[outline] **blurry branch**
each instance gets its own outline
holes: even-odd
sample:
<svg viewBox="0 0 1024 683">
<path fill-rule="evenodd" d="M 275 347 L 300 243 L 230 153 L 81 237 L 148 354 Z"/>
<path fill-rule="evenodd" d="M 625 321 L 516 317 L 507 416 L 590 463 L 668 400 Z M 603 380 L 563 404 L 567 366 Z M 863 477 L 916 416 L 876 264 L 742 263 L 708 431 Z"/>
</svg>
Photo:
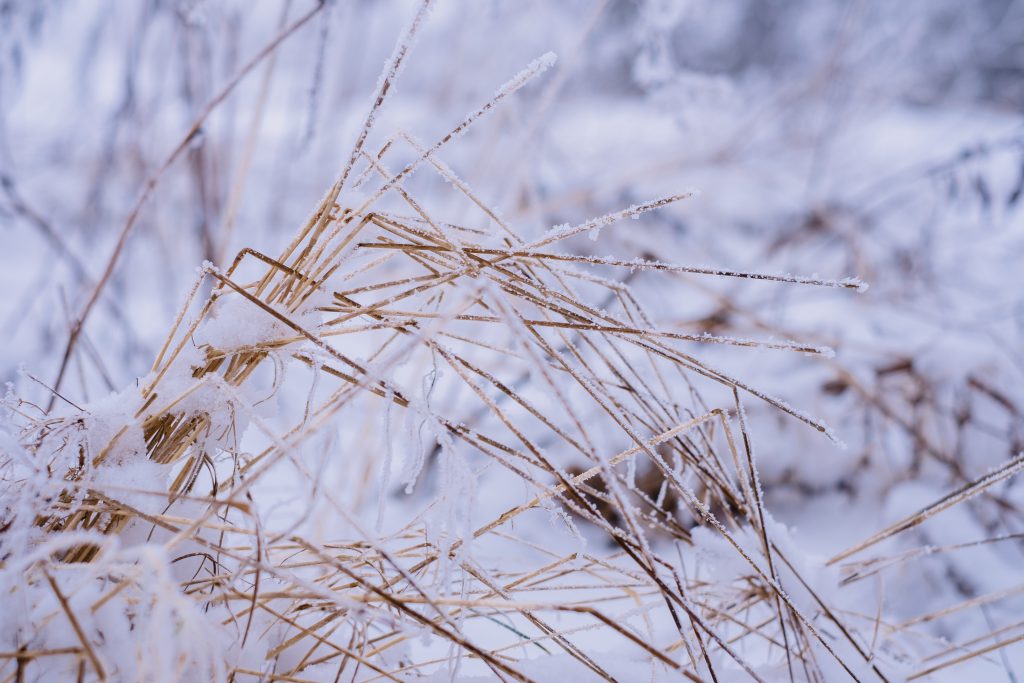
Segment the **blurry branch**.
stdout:
<svg viewBox="0 0 1024 683">
<path fill-rule="evenodd" d="M 20 217 L 38 230 L 60 256 L 67 261 L 78 280 L 85 283 L 90 283 L 91 279 L 84 265 L 75 252 L 67 245 L 48 220 L 43 217 L 25 202 L 18 191 L 14 179 L 9 175 L 0 173 L 0 185 L 6 196 L 10 207 L 14 214 Z"/>
<path fill-rule="evenodd" d="M 235 179 L 232 185 L 226 208 L 223 227 L 219 236 L 219 243 L 215 263 L 221 265 L 227 256 L 235 226 L 238 211 L 262 124 L 265 110 L 271 87 L 272 77 L 277 61 L 276 52 L 270 56 L 265 67 L 255 105 L 252 109 L 251 119 L 241 158 L 235 171 Z M 284 29 L 291 3 L 285 2 L 279 22 L 279 31 Z"/>
<path fill-rule="evenodd" d="M 80 333 L 88 317 L 114 272 L 129 237 L 143 208 L 164 174 L 190 145 L 193 139 L 200 134 L 205 121 L 213 112 L 234 90 L 265 58 L 274 53 L 278 46 L 315 16 L 325 5 L 324 0 L 318 0 L 317 5 L 282 31 L 251 59 L 203 109 L 192 124 L 186 134 L 157 170 L 146 182 L 141 193 L 130 211 L 105 268 L 93 290 L 72 326 L 54 386 L 55 391 L 60 389 L 67 367 Z M 46 409 L 51 410 L 55 400 L 52 396 Z"/>
</svg>

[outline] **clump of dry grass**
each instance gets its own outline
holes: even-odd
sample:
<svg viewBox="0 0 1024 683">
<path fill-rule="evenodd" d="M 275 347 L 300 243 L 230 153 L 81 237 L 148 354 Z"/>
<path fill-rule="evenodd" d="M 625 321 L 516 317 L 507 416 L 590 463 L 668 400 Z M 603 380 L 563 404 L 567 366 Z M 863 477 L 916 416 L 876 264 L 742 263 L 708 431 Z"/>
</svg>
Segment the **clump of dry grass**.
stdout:
<svg viewBox="0 0 1024 683">
<path fill-rule="evenodd" d="M 831 437 L 828 426 L 701 359 L 688 342 L 828 355 L 828 349 L 809 344 L 688 334 L 660 329 L 629 288 L 608 271 L 638 269 L 859 289 L 861 283 L 585 257 L 558 250 L 558 243 L 687 199 L 691 192 L 670 195 L 526 241 L 438 158 L 443 147 L 551 64 L 538 59 L 432 146 L 399 131 L 373 153 L 364 146 L 429 4 L 425 2 L 386 69 L 369 115 L 341 175 L 285 250 L 275 257 L 245 248 L 225 271 L 205 264 L 148 375 L 106 407 L 38 418 L 21 409 L 25 430 L 5 451 L 4 566 L 8 598 L 26 603 L 19 650 L 1 653 L 0 675 L 11 681 L 60 671 L 87 680 L 144 677 L 245 680 L 404 680 L 466 658 L 501 680 L 542 679 L 534 660 L 604 680 L 622 680 L 624 670 L 603 656 L 605 648 L 628 653 L 630 669 L 661 679 L 720 680 L 742 674 L 756 680 L 896 680 L 907 673 L 916 678 L 990 652 L 996 645 L 940 649 L 908 670 L 900 639 L 916 624 L 893 624 L 837 606 L 832 591 L 839 579 L 799 554 L 766 510 L 743 401 L 759 400 Z M 429 473 L 439 480 L 423 511 L 386 532 L 366 527 L 351 504 L 327 488 L 311 454 L 332 429 L 357 432 L 369 416 L 385 425 L 387 447 L 358 458 L 343 448 L 327 449 L 326 459 L 352 458 L 351 476 L 388 493 L 392 439 L 429 438 L 401 475 L 410 488 Z M 907 557 L 851 558 L 1017 473 L 1021 458 L 831 559 L 849 586 Z M 439 174 L 478 220 L 449 223 L 402 184 L 417 170 Z M 272 394 L 287 392 L 286 369 L 308 368 L 307 400 L 283 432 L 261 413 L 268 367 Z M 528 489 L 528 499 L 481 523 L 477 513 L 479 467 L 502 471 L 496 480 Z M 257 491 L 281 477 L 302 481 L 310 500 L 294 501 L 301 514 L 283 524 L 260 509 Z M 121 658 L 104 629 L 116 621 L 126 633 L 150 629 L 146 648 L 178 642 L 159 670 L 139 648 L 134 665 Z M 565 534 L 520 534 L 515 523 L 538 513 L 553 514 L 581 543 L 567 551 Z M 611 552 L 588 551 L 583 538 L 598 529 L 614 546 Z M 716 555 L 715 573 L 694 570 L 689 555 Z M 402 413 L 419 426 L 396 437 L 389 427 Z M 326 538 L 317 532 L 326 517 L 350 535 Z M 442 413 L 431 398 L 444 393 L 455 410 Z M 403 153 L 412 159 L 393 172 L 388 160 Z"/>
</svg>

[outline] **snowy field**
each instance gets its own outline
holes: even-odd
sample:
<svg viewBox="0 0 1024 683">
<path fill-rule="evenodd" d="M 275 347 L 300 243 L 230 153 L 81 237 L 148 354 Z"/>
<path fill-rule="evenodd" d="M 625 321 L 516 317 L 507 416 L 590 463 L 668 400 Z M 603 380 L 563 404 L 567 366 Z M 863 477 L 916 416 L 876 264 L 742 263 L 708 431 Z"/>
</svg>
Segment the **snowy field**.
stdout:
<svg viewBox="0 0 1024 683">
<path fill-rule="evenodd" d="M 1024 681 L 1024 3 L 1019 0 L 380 0 L 11 0 L 0 4 L 0 373 L 6 384 L 0 427 L 0 683 L 30 681 L 807 681 Z"/>
</svg>

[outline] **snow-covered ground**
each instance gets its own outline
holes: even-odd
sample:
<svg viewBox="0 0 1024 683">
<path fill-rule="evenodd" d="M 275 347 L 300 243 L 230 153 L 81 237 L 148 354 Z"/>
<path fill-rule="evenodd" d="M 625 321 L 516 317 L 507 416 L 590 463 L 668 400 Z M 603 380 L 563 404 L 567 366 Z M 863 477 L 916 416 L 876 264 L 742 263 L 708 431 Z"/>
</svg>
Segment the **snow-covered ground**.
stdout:
<svg viewBox="0 0 1024 683">
<path fill-rule="evenodd" d="M 433 1 L 240 1 L 151 3 L 9 2 L 0 11 L 0 374 L 9 384 L 0 431 L 0 590 L 0 680 L 622 680 L 1022 680 L 1024 667 L 1024 291 L 1024 4 L 1013 0 L 884 2 L 708 0 Z"/>
</svg>

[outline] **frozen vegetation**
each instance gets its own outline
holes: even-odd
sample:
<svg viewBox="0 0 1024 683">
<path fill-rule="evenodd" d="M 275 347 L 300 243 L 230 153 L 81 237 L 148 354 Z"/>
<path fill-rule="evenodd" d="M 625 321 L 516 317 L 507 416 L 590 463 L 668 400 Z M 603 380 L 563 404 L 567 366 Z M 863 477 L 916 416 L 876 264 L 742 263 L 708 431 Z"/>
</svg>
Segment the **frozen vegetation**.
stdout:
<svg viewBox="0 0 1024 683">
<path fill-rule="evenodd" d="M 0 681 L 801 681 L 1024 681 L 1024 4 L 1017 0 L 565 0 L 151 0 L 15 0 L 0 3 L 0 371 L 6 384 L 0 428 Z"/>
</svg>

